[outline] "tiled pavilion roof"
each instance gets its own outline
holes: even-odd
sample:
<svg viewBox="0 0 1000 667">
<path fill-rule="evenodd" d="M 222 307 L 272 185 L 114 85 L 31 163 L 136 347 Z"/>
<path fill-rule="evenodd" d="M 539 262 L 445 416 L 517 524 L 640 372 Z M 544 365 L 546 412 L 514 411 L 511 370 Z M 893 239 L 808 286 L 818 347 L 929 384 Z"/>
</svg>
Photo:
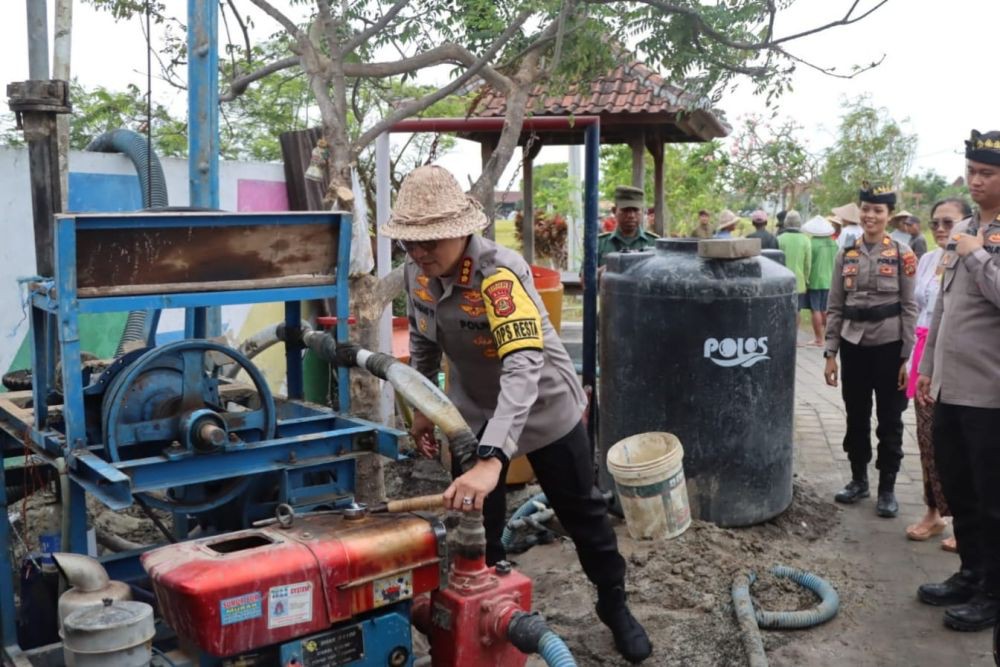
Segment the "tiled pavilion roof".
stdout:
<svg viewBox="0 0 1000 667">
<path fill-rule="evenodd" d="M 694 96 L 669 83 L 659 74 L 642 63 L 632 59 L 587 84 L 572 86 L 562 95 L 549 95 L 544 85 L 537 86 L 529 97 L 528 110 L 531 117 L 599 115 L 601 119 L 602 143 L 626 143 L 641 133 L 659 135 L 666 142 L 703 141 L 727 135 L 731 128 L 711 109 Z M 471 117 L 503 117 L 506 110 L 506 97 L 489 87 L 483 92 Z M 571 143 L 576 140 L 562 141 L 556 136 L 549 137 L 546 143 Z"/>
</svg>

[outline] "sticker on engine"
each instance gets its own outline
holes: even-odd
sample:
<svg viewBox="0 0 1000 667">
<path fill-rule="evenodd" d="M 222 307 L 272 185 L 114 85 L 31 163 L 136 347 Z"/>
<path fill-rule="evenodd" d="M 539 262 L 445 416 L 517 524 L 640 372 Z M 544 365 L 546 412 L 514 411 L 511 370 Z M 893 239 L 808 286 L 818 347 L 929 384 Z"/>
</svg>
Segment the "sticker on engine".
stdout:
<svg viewBox="0 0 1000 667">
<path fill-rule="evenodd" d="M 304 667 L 331 667 L 349 664 L 356 664 L 365 657 L 364 650 L 364 635 L 361 625 L 356 625 L 303 639 L 299 643 L 301 657 L 300 664 Z"/>
<path fill-rule="evenodd" d="M 259 592 L 253 592 L 239 596 L 220 600 L 220 624 L 224 626 L 258 618 L 263 615 L 262 604 L 263 595 Z"/>
<path fill-rule="evenodd" d="M 300 582 L 270 588 L 268 596 L 268 629 L 284 627 L 312 621 L 313 601 L 313 587 L 312 582 Z"/>
<path fill-rule="evenodd" d="M 395 603 L 401 600 L 411 598 L 413 594 L 412 571 L 405 572 L 373 581 L 373 595 L 375 608 Z"/>
</svg>

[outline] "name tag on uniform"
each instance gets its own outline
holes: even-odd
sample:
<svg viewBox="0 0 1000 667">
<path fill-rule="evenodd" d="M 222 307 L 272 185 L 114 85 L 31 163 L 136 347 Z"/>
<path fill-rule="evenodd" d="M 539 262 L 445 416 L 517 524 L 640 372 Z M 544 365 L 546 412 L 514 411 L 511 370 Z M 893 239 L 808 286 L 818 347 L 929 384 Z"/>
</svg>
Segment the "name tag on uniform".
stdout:
<svg viewBox="0 0 1000 667">
<path fill-rule="evenodd" d="M 844 264 L 842 272 L 842 276 L 852 276 L 857 275 L 859 268 L 858 264 L 854 263 L 850 263 L 848 264 Z"/>
</svg>

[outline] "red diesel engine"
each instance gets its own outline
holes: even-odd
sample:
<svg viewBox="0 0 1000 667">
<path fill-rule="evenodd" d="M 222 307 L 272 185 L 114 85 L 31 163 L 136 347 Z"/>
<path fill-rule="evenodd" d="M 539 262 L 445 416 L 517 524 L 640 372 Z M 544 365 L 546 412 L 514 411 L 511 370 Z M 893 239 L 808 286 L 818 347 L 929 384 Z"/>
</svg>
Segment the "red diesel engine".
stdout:
<svg viewBox="0 0 1000 667">
<path fill-rule="evenodd" d="M 390 612 L 390 607 L 441 586 L 445 544 L 443 526 L 435 520 L 413 515 L 363 515 L 355 517 L 329 515 L 298 517 L 290 528 L 270 527 L 242 531 L 163 547 L 144 554 L 141 560 L 152 581 L 161 612 L 176 634 L 212 656 L 230 656 L 318 633 L 351 619 L 376 618 L 379 611 Z M 372 628 L 360 625 L 338 630 L 338 645 L 351 645 L 347 653 L 369 654 L 381 639 L 369 636 Z M 281 647 L 282 664 L 310 664 L 286 645 Z M 302 643 L 303 647 L 322 645 L 322 640 Z"/>
</svg>

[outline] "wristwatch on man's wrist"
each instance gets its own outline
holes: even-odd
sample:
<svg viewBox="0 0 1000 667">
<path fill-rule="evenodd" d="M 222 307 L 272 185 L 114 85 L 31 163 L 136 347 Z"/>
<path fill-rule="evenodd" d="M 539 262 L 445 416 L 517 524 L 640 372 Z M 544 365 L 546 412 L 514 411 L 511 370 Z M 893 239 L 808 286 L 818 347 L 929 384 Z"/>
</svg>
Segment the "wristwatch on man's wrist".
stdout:
<svg viewBox="0 0 1000 667">
<path fill-rule="evenodd" d="M 479 459 L 484 460 L 495 458 L 499 460 L 503 464 L 509 463 L 509 459 L 501 448 L 487 445 L 480 444 L 477 448 L 476 454 Z"/>
<path fill-rule="evenodd" d="M 824 358 L 828 359 L 835 358 L 837 354 L 837 352 L 832 350 L 824 350 L 823 354 Z"/>
</svg>

